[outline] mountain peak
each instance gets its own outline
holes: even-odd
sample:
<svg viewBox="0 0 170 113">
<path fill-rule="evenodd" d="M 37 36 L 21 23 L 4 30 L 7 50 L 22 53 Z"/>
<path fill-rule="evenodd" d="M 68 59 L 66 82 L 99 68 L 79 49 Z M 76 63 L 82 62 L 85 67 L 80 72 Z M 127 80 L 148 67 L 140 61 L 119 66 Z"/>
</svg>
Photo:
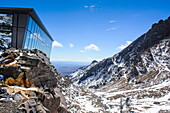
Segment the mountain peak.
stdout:
<svg viewBox="0 0 170 113">
<path fill-rule="evenodd" d="M 98 63 L 98 61 L 94 60 L 91 62 L 91 64 Z"/>
<path fill-rule="evenodd" d="M 170 56 L 170 17 L 167 17 L 169 18 L 165 20 L 161 20 L 157 23 L 153 24 L 151 29 L 146 33 L 142 35 L 127 47 L 117 54 L 112 57 L 103 60 L 99 62 L 93 61 L 90 65 L 71 74 L 71 78 L 75 85 L 91 88 L 98 88 L 111 82 L 115 82 L 122 78 L 125 78 L 127 82 L 131 82 L 136 83 L 141 82 L 145 84 L 146 82 L 153 80 L 148 78 L 153 71 L 155 72 L 151 77 L 155 78 L 153 77 L 159 76 L 161 78 L 156 81 L 154 82 L 159 82 L 165 77 L 161 77 L 162 75 L 160 73 L 164 73 L 165 75 L 169 72 L 170 68 L 170 66 L 168 62 L 170 62 L 170 58 L 167 56 Z M 158 76 L 156 72 L 159 71 L 159 74 Z"/>
</svg>

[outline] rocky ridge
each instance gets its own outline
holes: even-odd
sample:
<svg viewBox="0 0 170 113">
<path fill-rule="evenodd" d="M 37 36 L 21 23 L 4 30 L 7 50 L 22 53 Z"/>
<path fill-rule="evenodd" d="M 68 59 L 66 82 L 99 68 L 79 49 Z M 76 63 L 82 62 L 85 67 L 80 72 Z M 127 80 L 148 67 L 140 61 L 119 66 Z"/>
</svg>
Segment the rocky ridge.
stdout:
<svg viewBox="0 0 170 113">
<path fill-rule="evenodd" d="M 89 88 L 98 88 L 110 83 L 111 82 L 115 82 L 121 79 L 121 78 L 125 78 L 128 83 L 132 82 L 135 84 L 141 83 L 146 84 L 152 82 L 150 83 L 156 84 L 160 83 L 169 78 L 170 66 L 169 64 L 170 60 L 170 16 L 169 18 L 165 20 L 161 20 L 157 23 L 152 25 L 152 28 L 146 33 L 137 39 L 131 44 L 126 48 L 119 53 L 115 55 L 112 57 L 102 60 L 103 61 L 93 63 L 88 66 L 84 68 L 81 68 L 75 72 L 70 75 L 69 76 L 72 81 L 75 85 L 84 87 Z"/>
</svg>

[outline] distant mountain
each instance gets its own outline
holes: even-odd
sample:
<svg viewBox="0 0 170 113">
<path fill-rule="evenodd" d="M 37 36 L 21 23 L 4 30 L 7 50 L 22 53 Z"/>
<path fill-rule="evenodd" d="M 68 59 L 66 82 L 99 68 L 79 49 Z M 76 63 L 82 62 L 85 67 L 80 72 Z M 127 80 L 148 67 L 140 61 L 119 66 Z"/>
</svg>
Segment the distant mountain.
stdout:
<svg viewBox="0 0 170 113">
<path fill-rule="evenodd" d="M 52 61 L 52 63 L 56 68 L 58 72 L 62 75 L 68 75 L 74 72 L 81 67 L 87 66 L 89 63 L 87 62 L 79 62 L 65 61 Z"/>
<path fill-rule="evenodd" d="M 146 33 L 141 36 L 132 43 L 127 47 L 117 54 L 112 57 L 103 60 L 99 62 L 94 62 L 87 66 L 83 68 L 78 69 L 77 71 L 69 75 L 70 78 L 75 85 L 90 88 L 98 88 L 102 86 L 106 85 L 110 83 L 115 83 L 120 80 L 124 78 L 124 83 L 143 84 L 158 84 L 170 78 L 170 17 L 166 20 L 161 20 L 157 23 L 152 25 L 152 28 Z M 116 84 L 119 85 L 121 84 Z"/>
</svg>

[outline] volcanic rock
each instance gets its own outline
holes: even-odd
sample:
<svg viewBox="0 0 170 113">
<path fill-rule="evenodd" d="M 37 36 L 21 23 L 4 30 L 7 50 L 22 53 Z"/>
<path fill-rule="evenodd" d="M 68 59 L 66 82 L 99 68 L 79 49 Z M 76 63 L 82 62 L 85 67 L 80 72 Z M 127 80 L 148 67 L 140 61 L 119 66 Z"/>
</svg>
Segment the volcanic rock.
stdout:
<svg viewBox="0 0 170 113">
<path fill-rule="evenodd" d="M 65 99 L 61 92 L 62 88 L 66 87 L 68 82 L 64 78 L 59 75 L 55 68 L 50 62 L 49 60 L 44 53 L 38 50 L 27 50 L 10 48 L 3 52 L 3 53 L 0 57 L 0 74 L 2 79 L 0 85 L 0 109 L 2 109 L 3 113 L 9 113 L 9 111 L 15 113 L 68 113 L 67 109 L 66 111 Z M 10 110 L 5 107 L 1 106 L 1 102 L 6 104 L 4 105 L 11 106 Z M 13 106 L 10 105 L 15 105 Z"/>
</svg>

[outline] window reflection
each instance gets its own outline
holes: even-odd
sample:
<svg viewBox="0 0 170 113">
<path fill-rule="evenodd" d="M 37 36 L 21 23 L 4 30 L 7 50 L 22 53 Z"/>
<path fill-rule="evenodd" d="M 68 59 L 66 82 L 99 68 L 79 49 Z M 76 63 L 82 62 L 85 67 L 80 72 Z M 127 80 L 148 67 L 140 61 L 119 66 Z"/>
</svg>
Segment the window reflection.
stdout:
<svg viewBox="0 0 170 113">
<path fill-rule="evenodd" d="M 50 55 L 52 43 L 52 40 L 47 35 L 37 24 L 30 16 L 29 19 L 27 26 L 25 39 L 24 48 L 27 49 L 37 49 L 42 51 L 49 57 Z"/>
<path fill-rule="evenodd" d="M 0 14 L 0 50 L 5 50 L 6 48 L 10 48 L 11 47 L 12 37 L 12 21 L 13 15 L 11 14 Z"/>
</svg>

